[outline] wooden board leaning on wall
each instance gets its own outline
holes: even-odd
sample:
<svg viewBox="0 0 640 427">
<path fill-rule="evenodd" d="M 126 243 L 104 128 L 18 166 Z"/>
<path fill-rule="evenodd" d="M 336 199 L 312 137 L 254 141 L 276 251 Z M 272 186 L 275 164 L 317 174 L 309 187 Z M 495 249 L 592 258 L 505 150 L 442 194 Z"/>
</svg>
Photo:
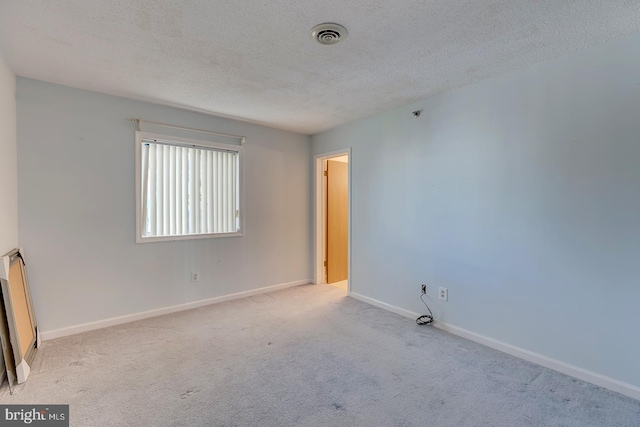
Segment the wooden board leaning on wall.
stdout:
<svg viewBox="0 0 640 427">
<path fill-rule="evenodd" d="M 14 249 L 0 259 L 0 280 L 2 295 L 2 310 L 0 310 L 0 338 L 6 373 L 10 388 L 27 380 L 32 362 L 39 344 L 39 338 L 35 312 L 33 306 L 22 249 Z"/>
</svg>

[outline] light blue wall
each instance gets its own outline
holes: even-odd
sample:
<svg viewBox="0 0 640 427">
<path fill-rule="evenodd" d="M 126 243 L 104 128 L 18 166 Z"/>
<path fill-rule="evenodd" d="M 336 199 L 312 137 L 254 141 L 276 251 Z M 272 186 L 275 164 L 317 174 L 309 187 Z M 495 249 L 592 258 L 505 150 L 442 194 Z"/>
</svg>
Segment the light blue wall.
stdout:
<svg viewBox="0 0 640 427">
<path fill-rule="evenodd" d="M 310 196 L 309 137 L 246 123 L 19 78 L 17 88 L 18 134 L 18 194 L 20 245 L 25 248 L 34 303 L 41 331 L 48 331 L 89 322 L 310 278 Z M 134 144 L 136 125 L 127 120 L 132 117 L 247 136 L 244 154 L 246 203 L 245 208 L 245 236 L 139 244 L 135 243 Z M 190 272 L 200 272 L 200 281 L 192 284 Z"/>
<path fill-rule="evenodd" d="M 626 38 L 524 70 L 438 96 L 313 136 L 312 152 L 316 154 L 352 146 L 352 291 L 415 312 L 425 311 L 419 299 L 419 284 L 428 283 L 436 319 L 536 353 L 640 387 L 640 33 Z M 449 288 L 449 303 L 437 302 L 438 286 Z M 411 110 L 424 109 L 420 118 L 413 118 Z"/>
</svg>

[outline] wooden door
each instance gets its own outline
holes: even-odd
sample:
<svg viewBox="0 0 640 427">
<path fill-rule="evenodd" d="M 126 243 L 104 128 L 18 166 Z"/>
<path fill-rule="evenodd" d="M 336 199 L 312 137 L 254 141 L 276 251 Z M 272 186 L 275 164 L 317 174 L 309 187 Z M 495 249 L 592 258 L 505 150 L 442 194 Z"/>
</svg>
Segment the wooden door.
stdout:
<svg viewBox="0 0 640 427">
<path fill-rule="evenodd" d="M 326 256 L 327 264 L 327 283 L 332 283 L 348 279 L 348 164 L 343 162 L 327 160 L 327 231 L 326 246 L 327 252 Z"/>
</svg>

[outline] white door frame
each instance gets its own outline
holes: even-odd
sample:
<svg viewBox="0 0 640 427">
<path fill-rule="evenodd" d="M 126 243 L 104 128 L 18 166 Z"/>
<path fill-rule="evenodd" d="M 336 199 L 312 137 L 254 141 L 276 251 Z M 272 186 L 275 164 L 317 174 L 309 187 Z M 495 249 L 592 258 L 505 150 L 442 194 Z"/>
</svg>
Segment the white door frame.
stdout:
<svg viewBox="0 0 640 427">
<path fill-rule="evenodd" d="M 313 260 L 314 266 L 314 284 L 322 284 L 326 283 L 324 261 L 326 242 L 325 224 L 326 206 L 326 198 L 324 198 L 323 181 L 324 183 L 324 160 L 336 157 L 347 155 L 348 159 L 348 269 L 348 283 L 347 294 L 350 295 L 352 286 L 351 273 L 351 262 L 352 210 L 351 203 L 352 199 L 351 176 L 352 171 L 351 162 L 351 147 L 338 150 L 314 155 L 314 158 L 314 232 Z"/>
</svg>

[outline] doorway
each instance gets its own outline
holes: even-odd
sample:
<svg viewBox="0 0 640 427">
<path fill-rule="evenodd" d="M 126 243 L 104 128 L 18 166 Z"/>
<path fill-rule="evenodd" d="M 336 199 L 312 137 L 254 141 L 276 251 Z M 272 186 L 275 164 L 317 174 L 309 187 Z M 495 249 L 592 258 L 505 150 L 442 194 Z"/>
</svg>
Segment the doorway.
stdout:
<svg viewBox="0 0 640 427">
<path fill-rule="evenodd" d="M 350 276 L 350 199 L 350 149 L 316 155 L 315 188 L 315 221 L 316 225 L 315 240 L 315 284 L 328 284 L 344 290 L 349 294 L 351 289 Z"/>
</svg>

